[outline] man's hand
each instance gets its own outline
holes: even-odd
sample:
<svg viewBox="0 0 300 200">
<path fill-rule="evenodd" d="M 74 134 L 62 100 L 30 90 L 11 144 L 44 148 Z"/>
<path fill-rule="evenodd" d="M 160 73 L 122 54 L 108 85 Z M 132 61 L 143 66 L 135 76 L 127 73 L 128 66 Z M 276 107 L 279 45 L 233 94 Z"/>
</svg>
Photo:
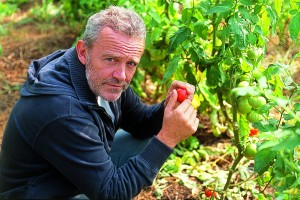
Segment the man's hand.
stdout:
<svg viewBox="0 0 300 200">
<path fill-rule="evenodd" d="M 191 101 L 193 97 L 194 89 L 193 87 L 187 87 L 188 94 L 188 98 L 180 104 L 177 101 L 177 96 L 176 87 L 182 87 L 181 83 L 179 86 L 176 82 L 173 90 L 169 91 L 168 98 L 165 109 L 162 127 L 161 131 L 158 133 L 157 138 L 171 148 L 173 148 L 181 141 L 185 139 L 196 132 L 199 123 L 199 119 L 197 117 L 197 113 L 192 104 L 191 105 Z"/>
<path fill-rule="evenodd" d="M 176 90 L 180 88 L 183 89 L 185 89 L 187 92 L 187 100 L 188 98 L 191 102 L 193 99 L 193 98 L 195 90 L 195 86 L 192 85 L 185 82 L 183 82 L 175 80 L 176 81 L 173 81 L 170 87 L 166 96 L 166 98 L 164 106 L 165 106 L 165 108 L 168 103 L 173 90 L 176 89 Z M 176 102 L 176 107 L 181 103 L 177 102 Z"/>
</svg>

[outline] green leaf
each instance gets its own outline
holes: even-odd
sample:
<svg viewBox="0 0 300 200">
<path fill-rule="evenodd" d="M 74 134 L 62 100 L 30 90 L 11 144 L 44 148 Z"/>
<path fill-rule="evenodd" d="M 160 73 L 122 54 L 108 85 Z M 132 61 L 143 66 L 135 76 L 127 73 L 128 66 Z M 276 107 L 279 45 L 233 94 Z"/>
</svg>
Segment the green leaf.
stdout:
<svg viewBox="0 0 300 200">
<path fill-rule="evenodd" d="M 278 96 L 282 96 L 283 94 L 282 88 L 284 88 L 284 84 L 282 80 L 281 81 L 281 77 L 277 74 L 275 76 L 275 87 L 274 94 L 276 94 Z"/>
<path fill-rule="evenodd" d="M 239 8 L 240 15 L 241 14 L 244 19 L 251 19 L 251 16 L 249 12 L 246 8 L 247 7 L 241 6 Z"/>
<path fill-rule="evenodd" d="M 208 35 L 208 29 L 209 31 L 208 27 L 209 27 L 207 23 L 200 21 L 201 22 L 196 22 L 194 26 L 194 30 L 193 30 L 195 34 L 202 38 L 202 39 L 206 40 Z"/>
<path fill-rule="evenodd" d="M 267 6 L 266 9 L 268 13 L 268 17 L 269 17 L 271 21 L 271 25 L 270 23 L 272 30 L 272 31 L 274 34 L 276 30 L 276 26 L 275 26 L 277 19 L 276 12 L 275 14 L 270 6 Z"/>
<path fill-rule="evenodd" d="M 156 28 L 156 27 L 152 29 L 151 30 L 151 31 L 148 35 L 146 39 L 147 39 L 146 42 L 146 43 L 148 46 L 152 46 L 154 41 L 159 40 L 160 36 L 161 38 L 162 30 L 160 28 Z"/>
<path fill-rule="evenodd" d="M 264 75 L 266 76 L 268 80 L 272 80 L 273 79 L 272 76 L 276 74 L 279 74 L 280 70 L 280 66 L 276 64 L 270 64 L 266 70 L 264 71 Z"/>
<path fill-rule="evenodd" d="M 215 109 L 220 109 L 220 106 L 218 106 L 218 99 L 216 95 L 217 94 L 213 94 L 209 91 L 209 87 L 205 83 L 201 82 L 199 86 L 201 94 L 203 95 L 205 99 L 209 102 L 210 106 L 214 108 Z"/>
<path fill-rule="evenodd" d="M 174 158 L 176 159 L 169 160 L 166 162 L 162 168 L 165 172 L 170 173 L 170 174 L 175 173 L 180 171 L 180 167 L 182 163 L 182 162 L 181 158 L 177 157 Z"/>
<path fill-rule="evenodd" d="M 274 131 L 278 130 L 277 129 L 278 121 L 279 120 L 271 118 L 266 121 L 261 121 L 253 123 L 253 126 L 263 132 Z"/>
<path fill-rule="evenodd" d="M 195 74 L 190 71 L 189 71 L 186 76 L 186 78 L 187 82 L 193 85 L 197 85 L 197 81 L 195 75 Z"/>
<path fill-rule="evenodd" d="M 253 10 L 254 12 L 252 13 L 256 14 L 259 14 L 261 12 L 262 6 L 263 5 L 256 4 Z"/>
<path fill-rule="evenodd" d="M 300 136 L 295 134 L 293 134 L 293 135 L 282 141 L 277 145 L 272 148 L 272 150 L 276 151 L 281 150 L 291 150 L 295 148 L 295 147 L 300 145 Z"/>
<path fill-rule="evenodd" d="M 282 15 L 281 14 L 281 9 L 283 5 L 282 1 L 283 3 L 283 0 L 277 0 L 273 2 L 275 3 L 274 4 L 275 10 L 278 16 Z"/>
<path fill-rule="evenodd" d="M 164 76 L 162 81 L 165 82 L 172 76 L 177 69 L 178 67 L 178 62 L 180 58 L 180 55 L 175 55 L 171 60 L 168 65 L 166 71 L 165 75 Z"/>
<path fill-rule="evenodd" d="M 243 28 L 242 24 L 240 24 L 236 18 L 237 17 L 231 17 L 228 22 L 230 26 L 230 30 L 232 31 L 234 35 L 235 41 L 237 44 L 238 48 L 243 49 L 245 49 L 247 45 L 247 40 L 246 40 L 248 32 L 247 30 Z"/>
<path fill-rule="evenodd" d="M 300 111 L 300 103 L 295 103 L 294 106 L 294 112 Z"/>
<path fill-rule="evenodd" d="M 191 29 L 187 27 L 180 27 L 180 29 L 171 37 L 170 42 L 170 46 L 168 50 L 168 54 L 172 53 L 175 49 L 185 41 L 191 34 Z"/>
<path fill-rule="evenodd" d="M 198 138 L 194 136 L 191 136 L 187 138 L 186 141 L 186 146 L 189 151 L 194 150 L 192 149 L 196 149 L 198 148 L 200 144 Z"/>
<path fill-rule="evenodd" d="M 220 86 L 225 82 L 226 76 L 220 65 L 214 66 L 216 65 L 207 68 L 207 75 L 206 73 L 207 79 L 207 84 L 210 86 Z"/>
<path fill-rule="evenodd" d="M 231 10 L 233 6 L 233 3 L 229 1 L 223 1 L 222 3 L 218 4 L 214 7 L 212 8 L 206 13 L 207 15 L 215 13 L 221 13 L 226 12 Z"/>
<path fill-rule="evenodd" d="M 258 150 L 261 151 L 264 149 L 270 149 L 275 146 L 279 143 L 278 141 L 268 140 L 264 141 L 261 145 L 258 146 Z"/>
<path fill-rule="evenodd" d="M 192 10 L 189 8 L 185 8 L 187 9 L 183 9 L 182 12 L 182 22 L 185 24 L 189 24 L 191 21 L 191 19 L 193 16 Z"/>
<path fill-rule="evenodd" d="M 290 33 L 291 38 L 293 41 L 297 41 L 296 40 L 300 31 L 300 12 L 299 12 L 294 16 L 292 17 L 288 28 Z"/>
<path fill-rule="evenodd" d="M 251 21 L 253 24 L 257 24 L 259 20 L 259 16 L 258 18 L 257 14 L 251 14 Z M 260 28 L 261 28 L 261 27 L 260 26 Z"/>
<path fill-rule="evenodd" d="M 293 78 L 291 77 L 285 77 L 284 82 L 285 87 L 289 86 L 294 83 Z"/>
<path fill-rule="evenodd" d="M 249 128 L 249 123 L 245 116 L 243 115 L 241 115 L 239 121 L 238 120 L 238 125 L 239 131 L 240 141 L 242 144 L 245 143 L 246 139 L 248 138 L 250 127 Z"/>
<path fill-rule="evenodd" d="M 255 161 L 254 168 L 254 172 L 259 174 L 260 175 L 261 175 L 266 171 L 268 170 L 269 166 L 271 166 L 274 162 L 275 157 L 276 159 L 276 152 L 271 151 L 270 148 L 266 148 L 266 149 L 261 150 L 256 153 L 254 161 Z"/>
<path fill-rule="evenodd" d="M 150 15 L 154 21 L 158 24 L 162 23 L 161 22 L 161 19 L 159 13 L 155 12 L 149 12 Z"/>
<path fill-rule="evenodd" d="M 256 3 L 256 1 L 252 0 L 240 0 L 241 4 L 248 6 L 253 5 L 257 4 Z"/>
<path fill-rule="evenodd" d="M 275 175 L 274 180 L 279 183 L 275 185 L 276 190 L 281 191 L 281 192 L 289 188 L 290 188 L 290 186 L 294 184 L 296 180 L 295 174 L 292 172 L 294 171 L 292 167 L 291 166 L 287 164 L 286 160 L 287 158 L 291 158 L 292 155 L 289 153 L 285 153 L 284 158 L 283 156 L 279 156 L 277 157 L 273 168 L 273 172 Z"/>
<path fill-rule="evenodd" d="M 249 72 L 253 70 L 253 65 L 251 61 L 252 60 L 250 60 L 246 57 L 242 60 L 241 61 L 241 70 L 245 72 Z"/>
<path fill-rule="evenodd" d="M 195 45 L 197 46 L 194 46 L 189 49 L 189 53 L 191 56 L 192 61 L 195 63 L 199 63 L 201 59 L 202 61 L 205 57 L 206 56 L 204 51 L 199 45 Z"/>
<path fill-rule="evenodd" d="M 227 37 L 229 37 L 230 33 L 230 28 L 228 27 L 223 28 L 225 29 L 219 30 L 217 32 L 218 39 L 219 37 L 221 41 L 222 39 L 222 42 L 225 42 Z"/>
<path fill-rule="evenodd" d="M 257 38 L 255 34 L 251 32 L 247 35 L 247 40 L 250 44 L 255 45 L 257 41 Z"/>
<path fill-rule="evenodd" d="M 298 13 L 297 9 L 293 9 L 289 11 L 289 14 L 294 15 L 296 15 Z"/>
<path fill-rule="evenodd" d="M 286 120 L 290 120 L 294 118 L 292 115 L 288 114 L 283 114 L 283 118 Z"/>
<path fill-rule="evenodd" d="M 250 86 L 248 87 L 237 87 L 232 89 L 231 92 L 231 93 L 236 95 L 237 96 L 255 95 L 259 95 L 260 93 L 257 89 L 256 87 Z"/>
<path fill-rule="evenodd" d="M 297 177 L 298 177 L 294 183 L 292 184 L 290 188 L 295 188 L 300 186 L 300 174 L 298 174 Z"/>
<path fill-rule="evenodd" d="M 271 24 L 271 20 L 266 11 L 265 7 L 255 6 L 256 8 L 260 8 L 256 10 L 258 11 L 259 10 L 261 14 L 261 22 L 262 24 L 261 23 L 263 33 L 264 35 L 268 35 L 270 32 L 270 26 L 272 26 Z"/>
</svg>

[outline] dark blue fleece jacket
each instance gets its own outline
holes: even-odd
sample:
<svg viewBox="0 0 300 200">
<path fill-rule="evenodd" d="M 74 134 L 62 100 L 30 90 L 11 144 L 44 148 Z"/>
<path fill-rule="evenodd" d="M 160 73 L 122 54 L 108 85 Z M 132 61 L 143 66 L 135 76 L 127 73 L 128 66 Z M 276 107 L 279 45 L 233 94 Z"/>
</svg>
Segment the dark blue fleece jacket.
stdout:
<svg viewBox="0 0 300 200">
<path fill-rule="evenodd" d="M 162 104 L 147 106 L 141 102 L 139 98 L 130 87 L 122 93 L 119 100 L 109 103 L 116 120 L 112 121 L 103 108 L 98 106 L 95 95 L 90 90 L 86 79 L 84 66 L 78 60 L 76 50 L 72 48 L 68 50 L 61 50 L 41 59 L 32 62 L 29 68 L 27 79 L 21 90 L 21 96 L 12 110 L 4 135 L 1 148 L 0 167 L 0 199 L 18 199 L 69 198 L 78 194 L 84 194 L 92 199 L 129 199 L 134 197 L 146 186 L 151 185 L 160 168 L 172 152 L 172 150 L 159 141 L 155 136 L 161 128 L 164 108 Z M 124 165 L 118 168 L 114 166 L 108 154 L 115 134 L 119 127 L 141 138 L 152 137 L 151 141 L 141 153 L 131 159 Z"/>
</svg>

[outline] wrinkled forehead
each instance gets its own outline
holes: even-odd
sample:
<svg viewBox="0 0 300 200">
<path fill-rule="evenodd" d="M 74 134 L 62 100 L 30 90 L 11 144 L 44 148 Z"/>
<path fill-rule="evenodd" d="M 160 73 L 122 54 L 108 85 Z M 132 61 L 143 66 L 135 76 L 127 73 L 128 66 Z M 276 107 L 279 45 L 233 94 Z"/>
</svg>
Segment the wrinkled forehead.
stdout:
<svg viewBox="0 0 300 200">
<path fill-rule="evenodd" d="M 131 37 L 122 33 L 113 30 L 109 28 L 104 28 L 101 32 L 98 40 L 94 46 L 95 48 L 99 48 L 99 51 L 102 51 L 102 54 L 108 54 L 118 56 L 125 56 L 134 58 L 134 60 L 139 60 L 142 55 L 144 51 L 145 43 L 144 39 L 137 38 Z"/>
</svg>

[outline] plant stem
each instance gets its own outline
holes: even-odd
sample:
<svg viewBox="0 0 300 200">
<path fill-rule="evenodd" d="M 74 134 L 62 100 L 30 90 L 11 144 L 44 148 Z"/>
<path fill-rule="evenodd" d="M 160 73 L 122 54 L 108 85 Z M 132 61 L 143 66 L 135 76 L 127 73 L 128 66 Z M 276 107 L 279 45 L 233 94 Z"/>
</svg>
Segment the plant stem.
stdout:
<svg viewBox="0 0 300 200">
<path fill-rule="evenodd" d="M 225 192 L 228 188 L 230 184 L 231 179 L 233 174 L 236 170 L 236 168 L 238 164 L 243 157 L 243 156 L 239 150 L 238 155 L 237 157 L 236 157 L 234 162 L 230 170 L 229 171 L 229 172 L 226 183 L 224 187 L 222 197 L 221 199 L 223 199 L 223 196 Z"/>
<path fill-rule="evenodd" d="M 219 103 L 221 107 L 221 111 L 223 114 L 225 118 L 228 123 L 231 123 L 231 120 L 228 115 L 226 111 L 226 108 L 223 102 L 222 93 L 220 92 L 217 93 Z"/>
<path fill-rule="evenodd" d="M 230 184 L 231 179 L 233 174 L 236 170 L 236 167 L 243 157 L 242 150 L 243 150 L 241 144 L 240 145 L 239 129 L 237 119 L 237 106 L 236 99 L 234 94 L 232 94 L 231 96 L 232 106 L 233 104 L 232 108 L 233 122 L 232 120 L 233 125 L 234 139 L 234 143 L 238 150 L 238 154 L 234 161 L 234 162 L 229 172 L 226 183 L 224 187 L 223 192 L 221 199 L 223 199 L 223 197 Z"/>
</svg>

